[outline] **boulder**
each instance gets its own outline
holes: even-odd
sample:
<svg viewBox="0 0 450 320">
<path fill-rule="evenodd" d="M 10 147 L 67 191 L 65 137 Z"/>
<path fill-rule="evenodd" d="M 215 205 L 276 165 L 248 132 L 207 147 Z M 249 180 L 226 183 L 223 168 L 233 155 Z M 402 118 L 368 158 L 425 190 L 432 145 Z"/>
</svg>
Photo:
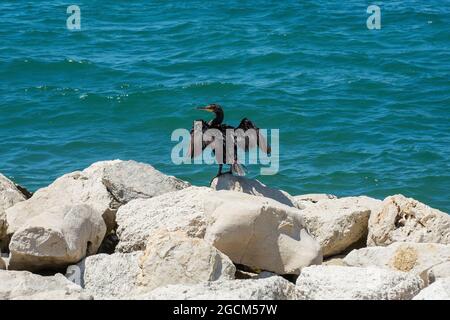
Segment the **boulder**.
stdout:
<svg viewBox="0 0 450 320">
<path fill-rule="evenodd" d="M 106 228 L 105 224 L 101 216 L 88 205 L 75 205 L 62 208 L 55 209 L 50 208 L 42 214 L 33 217 L 20 227 L 14 234 L 9 245 L 10 251 L 9 270 L 23 270 L 36 271 L 46 269 L 58 269 L 77 262 L 87 255 L 95 254 L 100 245 L 105 234 Z"/>
<path fill-rule="evenodd" d="M 67 206 L 81 204 L 89 205 L 103 217 L 109 231 L 115 227 L 115 214 L 119 206 L 137 198 L 150 198 L 170 191 L 179 190 L 188 186 L 189 184 L 170 176 L 166 176 L 149 165 L 132 161 L 115 160 L 98 162 L 83 170 L 70 173 L 59 178 L 47 187 L 38 190 L 31 199 L 18 204 L 7 210 L 8 228 L 8 233 L 12 234 L 30 219 L 51 209 L 57 210 Z"/>
<path fill-rule="evenodd" d="M 450 300 L 450 278 L 442 278 L 433 283 L 429 286 L 419 292 L 419 294 L 414 297 L 413 300 Z"/>
<path fill-rule="evenodd" d="M 233 279 L 236 270 L 230 259 L 200 238 L 190 238 L 181 232 L 169 232 L 161 230 L 150 236 L 146 252 L 139 251 L 130 253 L 115 253 L 111 255 L 100 254 L 88 257 L 78 265 L 82 275 L 81 283 L 87 292 L 91 294 L 97 299 L 106 299 L 129 298 L 152 290 L 158 287 L 173 284 L 193 284 L 205 281 L 214 281 L 224 279 Z"/>
<path fill-rule="evenodd" d="M 205 239 L 230 258 L 233 262 L 262 270 L 272 271 L 278 274 L 298 274 L 301 268 L 313 264 L 320 264 L 322 260 L 322 253 L 319 245 L 310 235 L 305 228 L 298 209 L 289 207 L 271 199 L 246 195 L 241 193 L 221 191 L 214 196 L 223 201 L 216 201 L 209 212 L 211 218 L 205 234 Z"/>
<path fill-rule="evenodd" d="M 114 161 L 99 162 L 86 169 L 94 174 L 99 170 L 102 172 L 101 179 L 102 182 L 113 198 L 121 204 L 125 204 L 135 199 L 144 198 L 151 198 L 169 192 L 183 189 L 191 185 L 190 184 L 175 177 L 166 175 L 156 169 L 150 165 L 133 161 L 123 161 L 118 160 Z M 105 164 L 111 163 L 110 166 Z"/>
<path fill-rule="evenodd" d="M 118 207 L 135 198 L 150 198 L 171 190 L 178 190 L 189 185 L 173 177 L 166 176 L 148 165 L 131 161 L 114 160 L 95 163 L 85 170 L 67 174 L 59 178 L 48 187 L 38 190 L 29 200 L 18 203 L 7 210 L 8 230 L 9 235 L 15 234 L 11 239 L 10 250 L 12 254 L 10 264 L 12 268 L 19 269 L 36 270 L 46 268 L 64 267 L 70 264 L 77 262 L 87 254 L 97 253 L 98 247 L 98 237 L 102 241 L 105 234 L 109 236 L 111 230 L 116 227 L 115 214 Z M 106 234 L 104 228 L 100 224 L 106 225 Z M 105 222 L 100 223 L 99 219 Z"/>
<path fill-rule="evenodd" d="M 371 267 L 366 268 L 356 267 L 334 266 L 312 266 L 303 269 L 297 280 L 296 285 L 301 298 L 307 300 L 408 300 L 415 296 L 423 287 L 423 282 L 419 277 L 412 274 L 403 272 Z"/>
<path fill-rule="evenodd" d="M 302 194 L 304 195 L 300 195 L 292 196 L 293 201 L 295 206 L 300 209 L 303 209 L 312 204 L 314 204 L 320 201 L 332 199 L 336 199 L 338 198 L 334 195 L 328 194 Z"/>
<path fill-rule="evenodd" d="M 191 285 L 170 285 L 158 288 L 146 294 L 134 297 L 137 299 L 160 300 L 294 300 L 298 298 L 295 286 L 290 282 L 279 276 L 273 276 L 261 279 L 233 280 L 227 280 L 212 282 L 207 282 Z"/>
<path fill-rule="evenodd" d="M 87 293 L 91 295 L 96 299 L 114 299 L 134 296 L 139 288 L 137 279 L 141 271 L 139 264 L 139 259 L 143 254 L 143 252 L 138 251 L 131 253 L 115 253 L 110 255 L 104 254 L 99 254 L 87 257 L 75 266 L 69 266 L 66 275 L 72 281 L 81 285 Z"/>
<path fill-rule="evenodd" d="M 445 262 L 444 262 L 434 265 L 429 269 L 428 268 L 427 274 L 428 280 L 430 283 L 435 281 L 437 279 L 450 277 L 450 260 Z"/>
<path fill-rule="evenodd" d="M 342 256 L 337 255 L 339 256 L 334 256 L 328 259 L 323 261 L 322 265 L 333 265 L 342 266 L 346 266 L 346 265 Z"/>
<path fill-rule="evenodd" d="M 231 174 L 224 174 L 216 178 L 215 177 L 211 183 L 211 188 L 215 190 L 226 190 L 240 192 L 248 194 L 272 199 L 277 201 L 288 206 L 295 207 L 295 204 L 291 195 L 284 191 L 271 188 L 261 183 L 260 181 L 246 178 L 242 176 L 235 176 Z"/>
<path fill-rule="evenodd" d="M 4 176 L 5 175 L 0 174 L 0 250 L 7 248 L 8 243 L 7 234 L 7 229 L 6 210 L 14 205 L 19 202 L 26 200 L 27 198 L 25 194 L 21 192 L 20 188 L 15 184 Z"/>
<path fill-rule="evenodd" d="M 5 270 L 7 269 L 6 264 L 6 262 L 2 259 L 4 258 L 0 257 L 0 270 Z"/>
<path fill-rule="evenodd" d="M 316 263 L 321 263 L 322 257 L 319 245 L 307 232 L 303 225 L 299 210 L 282 204 L 271 199 L 230 191 L 215 191 L 209 188 L 191 187 L 180 191 L 169 193 L 150 199 L 133 201 L 119 209 L 117 216 L 119 243 L 115 250 L 121 252 L 130 252 L 144 249 L 150 235 L 161 228 L 171 231 L 181 230 L 191 237 L 203 238 L 229 257 L 233 262 L 283 274 L 288 273 L 298 273 L 301 267 Z"/>
<path fill-rule="evenodd" d="M 144 250 L 148 239 L 151 234 L 160 229 L 166 229 L 169 231 L 175 231 L 179 230 L 183 231 L 192 237 L 204 238 L 208 218 L 205 212 L 205 203 L 208 199 L 213 198 L 214 191 L 206 187 L 190 187 L 180 191 L 167 193 L 150 199 L 141 199 L 135 200 L 119 208 L 117 215 L 117 234 L 119 238 L 119 242 L 116 248 L 116 252 L 130 252 Z"/>
<path fill-rule="evenodd" d="M 298 201 L 305 201 L 309 202 L 316 203 L 323 200 L 336 199 L 338 198 L 334 195 L 328 194 L 304 194 L 302 195 L 298 195 L 294 196 L 294 199 Z"/>
<path fill-rule="evenodd" d="M 68 299 L 73 300 L 85 300 L 92 299 L 92 297 L 84 293 L 81 287 L 69 281 L 61 274 L 57 274 L 53 276 L 43 276 L 24 271 L 0 271 L 0 300 L 29 300 L 33 299 L 40 300 L 64 300 Z"/>
<path fill-rule="evenodd" d="M 231 260 L 225 255 L 202 239 L 189 237 L 180 231 L 174 232 L 160 231 L 151 236 L 148 241 L 144 254 L 140 259 L 140 264 L 141 272 L 138 278 L 139 286 L 151 289 L 170 284 L 193 284 L 205 281 L 214 281 L 224 279 L 234 279 L 236 269 Z"/>
<path fill-rule="evenodd" d="M 379 200 L 363 196 L 358 197 L 348 197 L 337 199 L 325 199 L 313 204 L 309 205 L 301 211 L 303 218 L 308 229 L 315 238 L 321 245 L 323 251 L 323 255 L 327 257 L 341 253 L 348 249 L 353 245 L 359 242 L 365 242 L 368 231 L 368 220 L 371 213 L 379 208 L 382 202 Z"/>
<path fill-rule="evenodd" d="M 380 210 L 371 215 L 369 222 L 369 233 L 367 241 L 367 246 L 385 246 L 395 242 L 416 242 L 450 244 L 450 216 L 443 212 L 432 208 L 411 198 L 407 198 L 402 195 L 395 195 L 386 198 Z"/>
<path fill-rule="evenodd" d="M 425 243 L 401 242 L 391 244 L 386 247 L 370 247 L 354 250 L 347 255 L 344 259 L 345 264 L 351 266 L 364 267 L 373 266 L 387 268 L 394 270 L 414 273 L 421 276 L 424 272 L 428 272 L 433 266 L 437 266 L 450 260 L 450 245 L 446 245 L 431 243 Z M 436 267 L 436 273 L 439 277 L 440 273 Z"/>
</svg>

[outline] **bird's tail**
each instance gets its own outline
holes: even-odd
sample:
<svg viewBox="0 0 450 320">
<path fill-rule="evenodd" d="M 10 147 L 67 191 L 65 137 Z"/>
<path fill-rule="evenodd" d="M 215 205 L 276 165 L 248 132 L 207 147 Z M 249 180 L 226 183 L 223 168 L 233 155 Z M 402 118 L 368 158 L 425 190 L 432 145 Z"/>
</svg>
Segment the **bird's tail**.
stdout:
<svg viewBox="0 0 450 320">
<path fill-rule="evenodd" d="M 245 166 L 244 165 L 237 162 L 234 162 L 231 166 L 231 168 L 232 172 L 239 176 L 245 176 L 247 172 L 247 170 Z"/>
</svg>

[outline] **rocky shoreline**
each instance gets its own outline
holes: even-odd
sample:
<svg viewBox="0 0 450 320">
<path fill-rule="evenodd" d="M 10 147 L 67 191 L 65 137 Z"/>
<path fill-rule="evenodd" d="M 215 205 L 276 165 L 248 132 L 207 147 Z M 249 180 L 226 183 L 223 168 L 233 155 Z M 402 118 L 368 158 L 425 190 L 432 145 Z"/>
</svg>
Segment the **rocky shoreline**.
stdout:
<svg viewBox="0 0 450 320">
<path fill-rule="evenodd" d="M 292 196 L 286 192 L 268 187 L 256 180 L 225 175 L 215 179 L 210 187 L 197 187 L 174 177 L 165 175 L 149 165 L 132 161 L 113 160 L 95 163 L 84 170 L 66 174 L 33 194 L 0 174 L 0 299 L 290 299 L 294 300 L 329 299 L 450 299 L 450 216 L 413 199 L 395 195 L 379 200 L 364 196 L 338 198 L 332 195 L 318 194 Z"/>
</svg>

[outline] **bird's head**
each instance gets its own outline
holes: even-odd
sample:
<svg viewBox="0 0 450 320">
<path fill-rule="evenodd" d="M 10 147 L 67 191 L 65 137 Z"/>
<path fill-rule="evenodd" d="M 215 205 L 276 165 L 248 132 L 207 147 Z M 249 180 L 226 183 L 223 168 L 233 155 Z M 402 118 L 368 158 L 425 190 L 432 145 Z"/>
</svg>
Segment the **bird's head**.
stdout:
<svg viewBox="0 0 450 320">
<path fill-rule="evenodd" d="M 214 114 L 223 113 L 222 107 L 220 105 L 216 104 L 210 104 L 208 105 L 203 107 L 199 107 L 196 109 L 201 110 L 216 113 Z"/>
</svg>

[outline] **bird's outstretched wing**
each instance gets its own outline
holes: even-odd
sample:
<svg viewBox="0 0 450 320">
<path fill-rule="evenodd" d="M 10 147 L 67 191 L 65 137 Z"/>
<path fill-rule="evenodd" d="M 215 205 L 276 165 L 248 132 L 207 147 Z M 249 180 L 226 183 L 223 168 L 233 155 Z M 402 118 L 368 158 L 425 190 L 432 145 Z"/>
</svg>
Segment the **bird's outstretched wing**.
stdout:
<svg viewBox="0 0 450 320">
<path fill-rule="evenodd" d="M 196 157 L 202 153 L 214 140 L 213 139 L 207 140 L 204 139 L 204 135 L 205 131 L 209 129 L 208 123 L 203 120 L 194 120 L 192 128 L 190 132 L 190 136 L 189 149 L 187 155 L 189 157 L 192 159 Z M 201 132 L 201 134 L 195 134 L 195 132 Z"/>
<path fill-rule="evenodd" d="M 250 120 L 244 117 L 236 128 L 235 131 L 237 142 L 238 147 L 246 151 L 251 149 L 257 147 L 266 154 L 270 154 L 271 150 L 266 138 L 262 133 L 258 127 Z M 243 131 L 239 131 L 240 128 Z"/>
<path fill-rule="evenodd" d="M 256 147 L 260 148 L 260 150 L 267 154 L 271 154 L 271 148 L 268 143 L 266 139 L 260 130 L 251 120 L 245 118 L 241 120 L 241 121 L 238 127 L 235 128 L 235 132 L 237 141 L 237 146 L 242 149 L 246 151 Z M 240 129 L 243 131 L 239 132 L 239 130 Z"/>
</svg>

